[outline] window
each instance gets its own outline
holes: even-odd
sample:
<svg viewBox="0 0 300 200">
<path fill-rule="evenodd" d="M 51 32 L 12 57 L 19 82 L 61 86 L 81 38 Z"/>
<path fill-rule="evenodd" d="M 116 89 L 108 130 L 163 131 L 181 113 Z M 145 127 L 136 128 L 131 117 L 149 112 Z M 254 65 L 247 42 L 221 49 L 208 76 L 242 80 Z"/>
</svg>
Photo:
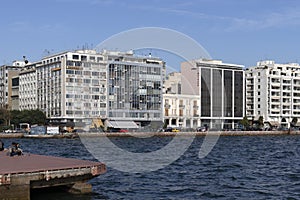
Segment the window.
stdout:
<svg viewBox="0 0 300 200">
<path fill-rule="evenodd" d="M 260 98 L 258 98 L 258 102 L 260 102 Z"/>
<path fill-rule="evenodd" d="M 75 55 L 75 54 L 71 57 L 75 60 L 78 60 L 79 59 L 79 55 Z"/>
<path fill-rule="evenodd" d="M 87 61 L 87 56 L 81 56 L 81 61 Z"/>
</svg>

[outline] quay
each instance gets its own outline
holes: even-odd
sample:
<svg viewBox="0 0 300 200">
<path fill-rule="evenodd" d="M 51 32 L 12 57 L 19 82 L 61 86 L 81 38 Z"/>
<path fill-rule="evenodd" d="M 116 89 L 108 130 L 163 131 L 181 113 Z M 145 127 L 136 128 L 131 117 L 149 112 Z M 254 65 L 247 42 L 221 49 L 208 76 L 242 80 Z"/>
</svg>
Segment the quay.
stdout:
<svg viewBox="0 0 300 200">
<path fill-rule="evenodd" d="M 2 151 L 0 154 L 0 199 L 4 199 L 8 200 L 13 199 L 30 200 L 30 189 L 38 189 L 57 186 L 64 187 L 68 192 L 83 194 L 92 192 L 92 186 L 87 181 L 106 172 L 106 168 L 105 164 L 98 162 L 68 158 L 57 157 L 32 154 L 27 154 L 20 156 L 8 156 L 6 151 Z"/>
</svg>

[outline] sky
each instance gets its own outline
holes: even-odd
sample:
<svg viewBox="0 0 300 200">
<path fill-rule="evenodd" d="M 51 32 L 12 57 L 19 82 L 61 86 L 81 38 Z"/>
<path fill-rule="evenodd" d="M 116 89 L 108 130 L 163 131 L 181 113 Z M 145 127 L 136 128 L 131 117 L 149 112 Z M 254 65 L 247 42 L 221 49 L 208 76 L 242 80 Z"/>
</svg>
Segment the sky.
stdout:
<svg viewBox="0 0 300 200">
<path fill-rule="evenodd" d="M 63 51 L 87 48 L 94 48 L 101 42 L 114 35 L 131 29 L 147 27 L 159 27 L 174 30 L 186 35 L 201 45 L 213 59 L 219 59 L 227 63 L 241 64 L 247 67 L 255 66 L 257 61 L 264 60 L 273 60 L 278 63 L 300 62 L 300 1 L 296 0 L 183 0 L 149 0 L 145 1 L 135 0 L 30 0 L 23 1 L 12 0 L 1 2 L 0 23 L 0 65 L 10 64 L 15 60 L 22 60 L 24 55 L 31 62 L 40 60 L 44 56 Z M 180 59 L 154 51 L 155 56 L 159 56 L 174 68 L 179 69 Z"/>
</svg>

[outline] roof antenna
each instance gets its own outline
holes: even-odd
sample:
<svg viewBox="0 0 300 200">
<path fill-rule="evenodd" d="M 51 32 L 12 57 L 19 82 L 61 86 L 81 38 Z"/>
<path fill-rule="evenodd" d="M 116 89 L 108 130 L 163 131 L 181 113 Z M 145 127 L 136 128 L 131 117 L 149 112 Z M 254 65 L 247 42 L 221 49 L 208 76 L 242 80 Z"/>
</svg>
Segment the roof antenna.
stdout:
<svg viewBox="0 0 300 200">
<path fill-rule="evenodd" d="M 25 64 L 28 64 L 28 59 L 27 61 L 26 56 L 23 56 L 23 61 L 24 59 Z"/>
</svg>

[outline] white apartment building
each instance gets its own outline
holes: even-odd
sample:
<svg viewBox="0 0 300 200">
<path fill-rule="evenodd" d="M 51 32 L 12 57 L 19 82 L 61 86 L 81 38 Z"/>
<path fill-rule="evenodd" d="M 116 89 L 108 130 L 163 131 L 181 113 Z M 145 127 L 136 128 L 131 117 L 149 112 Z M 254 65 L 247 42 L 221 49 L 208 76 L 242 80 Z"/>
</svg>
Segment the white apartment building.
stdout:
<svg viewBox="0 0 300 200">
<path fill-rule="evenodd" d="M 247 115 L 250 120 L 252 119 L 257 120 L 261 116 L 263 117 L 265 122 L 269 122 L 273 126 L 278 126 L 289 127 L 292 120 L 300 117 L 300 67 L 298 63 L 278 64 L 273 61 L 259 61 L 256 66 L 246 69 L 246 105 Z"/>
<path fill-rule="evenodd" d="M 199 105 L 198 110 L 200 122 L 196 121 L 198 126 L 207 126 L 211 128 L 221 129 L 226 128 L 234 128 L 240 120 L 242 120 L 245 114 L 245 89 L 243 65 L 232 64 L 224 63 L 219 60 L 213 60 L 200 59 L 181 63 L 182 83 L 182 94 L 199 96 Z"/>
<path fill-rule="evenodd" d="M 38 62 L 34 63 L 28 64 L 21 69 L 19 75 L 19 86 L 18 84 L 19 92 L 19 99 L 18 97 L 19 103 L 19 110 L 33 110 L 38 108 L 37 95 L 37 81 L 36 66 L 40 65 L 41 63 L 42 62 Z"/>
<path fill-rule="evenodd" d="M 154 121 L 163 121 L 162 85 L 165 75 L 165 63 L 160 59 L 152 57 L 140 57 L 133 54 L 133 52 L 113 52 L 109 51 L 97 52 L 93 50 L 80 50 L 76 51 L 70 51 L 48 56 L 22 71 L 20 78 L 20 108 L 23 109 L 27 106 L 35 104 L 37 108 L 45 112 L 47 117 L 53 122 L 58 122 L 58 123 L 70 121 L 81 123 L 89 123 L 91 119 L 98 118 L 108 121 L 131 121 L 140 126 L 146 126 Z"/>
</svg>

